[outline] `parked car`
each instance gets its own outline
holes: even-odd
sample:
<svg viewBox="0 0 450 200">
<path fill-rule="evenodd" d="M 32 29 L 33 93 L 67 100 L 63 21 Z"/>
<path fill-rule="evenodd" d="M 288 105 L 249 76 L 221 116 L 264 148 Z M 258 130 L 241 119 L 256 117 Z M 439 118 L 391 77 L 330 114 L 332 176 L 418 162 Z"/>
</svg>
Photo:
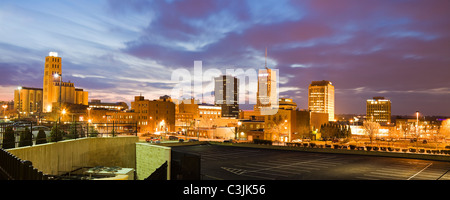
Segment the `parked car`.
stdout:
<svg viewBox="0 0 450 200">
<path fill-rule="evenodd" d="M 178 137 L 174 136 L 169 136 L 169 140 L 178 140 Z"/>
<path fill-rule="evenodd" d="M 193 142 L 200 141 L 198 139 L 189 139 L 189 142 Z"/>
<path fill-rule="evenodd" d="M 179 139 L 179 142 L 184 142 L 184 139 Z"/>
<path fill-rule="evenodd" d="M 146 141 L 146 142 L 159 144 L 160 143 L 160 139 L 159 138 L 149 137 L 151 138 L 147 138 Z"/>
<path fill-rule="evenodd" d="M 300 139 L 294 139 L 296 140 L 292 140 L 292 142 L 298 142 L 299 143 L 303 141 Z"/>
<path fill-rule="evenodd" d="M 232 139 L 229 139 L 227 140 L 222 141 L 225 143 L 232 143 Z"/>
</svg>

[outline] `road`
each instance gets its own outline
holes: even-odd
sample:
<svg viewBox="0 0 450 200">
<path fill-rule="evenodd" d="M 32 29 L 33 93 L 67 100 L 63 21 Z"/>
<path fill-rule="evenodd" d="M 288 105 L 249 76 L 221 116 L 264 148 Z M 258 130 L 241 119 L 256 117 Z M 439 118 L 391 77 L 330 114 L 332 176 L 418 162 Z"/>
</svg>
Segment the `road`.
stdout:
<svg viewBox="0 0 450 200">
<path fill-rule="evenodd" d="M 450 163 L 446 162 L 425 160 L 398 158 L 369 156 L 305 152 L 281 150 L 261 149 L 237 147 L 214 145 L 198 145 L 196 146 L 189 146 L 173 147 L 173 151 L 179 151 L 192 153 L 201 155 L 201 169 L 202 179 L 209 180 L 450 180 Z"/>
</svg>

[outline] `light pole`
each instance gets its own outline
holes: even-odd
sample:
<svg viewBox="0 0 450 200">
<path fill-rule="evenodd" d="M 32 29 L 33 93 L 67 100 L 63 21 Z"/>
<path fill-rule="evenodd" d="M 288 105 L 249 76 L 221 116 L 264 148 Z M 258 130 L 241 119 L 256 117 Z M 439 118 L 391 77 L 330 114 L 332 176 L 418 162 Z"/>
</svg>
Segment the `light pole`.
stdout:
<svg viewBox="0 0 450 200">
<path fill-rule="evenodd" d="M 88 112 L 88 118 L 87 122 L 88 120 L 87 129 L 87 133 L 89 133 L 89 128 L 90 124 L 92 121 L 90 115 L 90 113 L 91 107 L 89 107 L 87 108 Z"/>
<path fill-rule="evenodd" d="M 2 105 L 2 106 L 4 110 L 4 113 L 3 113 L 5 117 L 6 120 L 6 108 L 8 107 L 7 104 L 6 104 Z"/>
<path fill-rule="evenodd" d="M 18 118 L 20 121 L 21 106 L 21 99 L 20 95 L 22 87 L 20 85 L 18 88 L 18 98 L 19 96 L 18 101 Z"/>
<path fill-rule="evenodd" d="M 419 111 L 416 111 L 416 136 L 418 139 L 418 132 L 419 118 Z"/>
<path fill-rule="evenodd" d="M 241 124 L 242 126 L 242 122 L 240 121 L 239 120 L 237 124 L 239 125 L 236 127 L 235 141 L 236 139 L 237 141 L 239 137 L 239 133 L 240 129 L 239 131 Z"/>
<path fill-rule="evenodd" d="M 52 76 L 54 76 L 54 78 L 59 78 L 60 81 L 59 86 L 59 106 L 61 110 L 61 98 L 62 94 L 61 94 L 62 78 L 62 74 L 56 73 Z"/>
<path fill-rule="evenodd" d="M 67 113 L 65 109 L 64 110 L 63 108 L 62 113 L 63 116 Z M 63 118 L 62 117 L 62 119 L 63 119 Z"/>
<path fill-rule="evenodd" d="M 60 123 L 61 123 L 61 98 L 62 94 L 61 94 L 62 78 L 62 74 L 60 74 L 56 72 L 53 76 L 55 77 L 53 78 L 59 78 L 60 81 L 59 86 L 59 101 L 58 116 L 58 120 L 57 124 Z M 57 139 L 58 132 L 58 128 L 56 125 L 56 137 Z"/>
<path fill-rule="evenodd" d="M 200 120 L 197 120 L 197 140 L 199 140 L 199 124 Z"/>
</svg>

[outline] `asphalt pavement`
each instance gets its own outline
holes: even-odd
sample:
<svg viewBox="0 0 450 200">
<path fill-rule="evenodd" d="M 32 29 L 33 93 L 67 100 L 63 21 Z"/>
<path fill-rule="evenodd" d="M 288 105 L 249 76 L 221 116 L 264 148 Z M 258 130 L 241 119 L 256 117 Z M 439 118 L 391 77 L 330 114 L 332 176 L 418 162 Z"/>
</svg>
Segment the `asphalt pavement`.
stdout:
<svg viewBox="0 0 450 200">
<path fill-rule="evenodd" d="M 450 162 L 400 158 L 368 156 L 360 155 L 336 154 L 267 149 L 260 149 L 240 147 L 224 146 L 208 144 L 204 145 L 172 147 L 174 151 L 179 151 L 197 154 L 201 156 L 201 169 L 202 179 L 207 180 L 450 180 Z"/>
</svg>

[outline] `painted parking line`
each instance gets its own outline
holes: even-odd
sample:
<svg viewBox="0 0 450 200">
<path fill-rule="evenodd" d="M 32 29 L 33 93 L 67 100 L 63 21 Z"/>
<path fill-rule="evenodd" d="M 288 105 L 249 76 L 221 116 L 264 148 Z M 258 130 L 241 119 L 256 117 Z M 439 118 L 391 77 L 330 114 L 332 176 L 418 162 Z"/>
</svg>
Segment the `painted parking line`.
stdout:
<svg viewBox="0 0 450 200">
<path fill-rule="evenodd" d="M 425 170 L 433 164 L 434 163 L 429 163 L 427 166 L 412 176 L 407 179 L 408 180 L 410 180 L 419 174 L 423 171 Z"/>
<path fill-rule="evenodd" d="M 292 162 L 288 162 L 290 163 L 285 163 L 281 164 L 284 166 L 287 166 L 289 168 L 298 168 L 312 170 L 321 170 L 317 167 L 309 165 L 311 164 L 304 163 L 306 164 L 298 163 L 298 161 L 296 165 L 288 165 L 294 163 Z M 281 165 L 280 163 L 264 162 L 256 162 L 263 166 L 279 166 Z M 282 168 L 284 167 L 279 167 Z"/>
<path fill-rule="evenodd" d="M 298 165 L 304 163 L 313 162 L 319 160 L 328 159 L 330 159 L 326 157 L 324 158 L 320 158 L 315 160 L 311 160 L 300 162 L 288 164 L 284 165 L 276 166 L 269 167 L 255 170 L 247 171 L 250 172 L 257 172 L 259 171 L 270 170 L 283 168 L 285 167 Z"/>
<path fill-rule="evenodd" d="M 231 173 L 241 176 L 251 177 L 261 179 L 271 180 L 275 180 L 275 178 L 273 178 L 266 176 L 259 176 L 251 174 L 246 174 L 247 170 L 243 169 L 234 168 L 224 167 L 220 167 L 223 169 Z"/>
<path fill-rule="evenodd" d="M 260 164 L 256 164 L 256 166 L 242 165 L 234 165 L 233 168 L 223 167 L 221 168 L 237 175 L 244 176 L 248 176 L 267 179 L 273 179 L 266 176 L 285 177 L 290 177 L 284 174 L 289 174 L 300 175 L 299 171 L 300 172 L 310 172 L 310 170 L 292 168 L 297 166 L 307 164 L 311 165 L 312 164 L 314 165 L 316 161 L 330 159 L 334 157 L 323 157 L 316 159 L 290 163 L 282 165 L 276 163 L 275 166 L 270 166 L 274 164 L 269 162 Z M 259 176 L 254 174 L 262 174 L 265 176 Z M 235 169 L 234 167 L 239 167 Z"/>
<path fill-rule="evenodd" d="M 310 170 L 297 169 L 293 169 L 289 168 L 290 169 L 284 169 L 275 171 L 278 173 L 292 174 L 297 175 L 302 174 L 298 172 L 310 172 Z M 255 164 L 251 163 L 247 163 L 244 165 L 236 165 L 236 167 L 241 167 L 249 169 L 261 169 L 263 167 L 267 167 L 267 165 Z M 267 171 L 271 171 L 273 170 L 269 170 Z"/>
<path fill-rule="evenodd" d="M 412 164 L 419 164 L 423 166 L 417 172 L 417 168 L 410 168 L 413 166 L 408 166 L 402 165 L 401 169 L 384 168 L 365 174 L 362 176 L 354 177 L 358 179 L 383 180 L 395 180 L 399 179 L 404 180 L 440 180 L 443 176 L 445 179 L 450 178 L 450 176 L 446 177 L 444 174 L 449 171 L 443 168 L 431 169 L 434 163 L 426 163 L 420 162 L 422 163 L 409 163 Z M 448 166 L 443 166 L 446 167 Z"/>
<path fill-rule="evenodd" d="M 257 156 L 262 155 L 258 152 L 237 152 L 225 153 L 221 152 L 223 153 L 215 153 L 201 154 L 201 158 L 207 160 L 220 160 L 233 159 L 247 157 Z"/>
</svg>

